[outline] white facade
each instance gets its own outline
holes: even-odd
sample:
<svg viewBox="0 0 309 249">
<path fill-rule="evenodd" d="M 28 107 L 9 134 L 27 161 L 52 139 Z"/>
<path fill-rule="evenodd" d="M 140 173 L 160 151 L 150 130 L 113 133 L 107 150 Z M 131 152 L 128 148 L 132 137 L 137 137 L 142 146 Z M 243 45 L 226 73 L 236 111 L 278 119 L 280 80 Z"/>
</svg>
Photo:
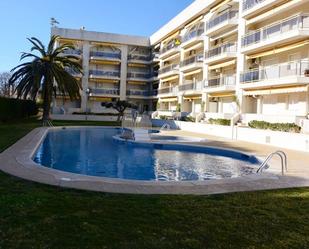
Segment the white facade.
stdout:
<svg viewBox="0 0 309 249">
<path fill-rule="evenodd" d="M 80 42 L 82 49 L 82 61 L 85 74 L 82 79 L 83 88 L 86 89 L 95 82 L 93 89 L 108 87 L 114 89 L 112 84 L 119 84 L 119 93 L 112 95 L 121 99 L 132 99 L 133 91 L 149 91 L 134 97 L 134 101 L 140 100 L 141 110 L 158 110 L 161 114 L 172 115 L 176 111 L 196 116 L 204 112 L 204 119 L 231 117 L 238 113 L 241 122 L 246 123 L 254 119 L 274 122 L 273 115 L 281 122 L 299 122 L 306 117 L 309 111 L 309 0 L 295 0 L 291 1 L 281 0 L 197 0 L 187 8 L 156 32 L 149 38 L 119 35 L 76 30 L 54 29 L 52 33 L 60 35 L 62 38 Z M 108 63 L 100 58 L 93 58 L 86 55 L 100 50 L 104 45 L 114 53 L 119 49 L 121 56 Z M 148 50 L 150 58 L 138 60 L 130 52 Z M 87 95 L 82 97 L 81 109 L 85 110 Z M 108 76 L 98 72 L 109 71 Z M 111 97 L 105 93 L 100 97 Z M 142 86 L 147 81 L 147 88 Z M 95 108 L 96 103 L 89 103 Z"/>
</svg>

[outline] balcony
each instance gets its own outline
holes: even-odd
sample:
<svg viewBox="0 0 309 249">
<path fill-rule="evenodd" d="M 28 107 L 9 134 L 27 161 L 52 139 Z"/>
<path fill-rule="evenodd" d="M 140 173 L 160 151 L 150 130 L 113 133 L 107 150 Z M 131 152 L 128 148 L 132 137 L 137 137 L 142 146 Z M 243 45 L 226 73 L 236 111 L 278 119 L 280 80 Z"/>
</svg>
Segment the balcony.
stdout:
<svg viewBox="0 0 309 249">
<path fill-rule="evenodd" d="M 120 78 L 120 72 L 118 71 L 112 71 L 96 70 L 89 70 L 89 78 L 104 79 L 119 80 Z"/>
<path fill-rule="evenodd" d="M 76 78 L 81 78 L 82 76 L 82 74 L 73 70 L 72 68 L 66 68 L 65 70 L 71 75 Z"/>
<path fill-rule="evenodd" d="M 128 56 L 128 61 L 132 63 L 137 63 L 150 64 L 152 60 L 152 57 L 149 55 L 143 55 L 135 54 L 131 54 L 129 55 Z"/>
<path fill-rule="evenodd" d="M 180 41 L 179 43 L 175 41 L 169 44 L 165 47 L 161 49 L 160 53 L 159 58 L 164 58 L 170 56 L 179 52 L 180 51 L 179 44 L 180 46 Z"/>
<path fill-rule="evenodd" d="M 205 58 L 205 63 L 209 64 L 212 63 L 221 62 L 227 60 L 232 59 L 237 57 L 237 43 L 235 42 L 228 42 L 219 45 L 207 51 L 205 55 L 206 59 Z"/>
<path fill-rule="evenodd" d="M 79 58 L 83 57 L 82 56 L 82 50 L 78 49 L 67 49 L 63 51 L 63 55 L 71 56 L 75 56 Z"/>
<path fill-rule="evenodd" d="M 157 90 L 141 90 L 129 89 L 131 90 L 127 90 L 127 95 L 131 97 L 143 98 L 147 97 L 145 98 L 152 98 L 157 96 Z"/>
<path fill-rule="evenodd" d="M 242 3 L 242 17 L 247 18 L 249 18 L 258 14 L 267 9 L 269 9 L 279 2 L 282 2 L 282 0 L 243 0 Z"/>
<path fill-rule="evenodd" d="M 98 51 L 91 51 L 90 54 L 90 60 L 95 61 L 113 61 L 120 62 L 121 60 L 121 53 L 108 52 Z"/>
<path fill-rule="evenodd" d="M 243 37 L 242 38 L 242 48 L 241 53 L 257 52 L 256 51 L 268 48 L 272 48 L 275 43 L 276 46 L 286 44 L 286 43 L 296 41 L 308 37 L 309 33 L 309 14 L 302 14 L 290 17 L 279 22 L 274 23 L 257 30 L 250 32 Z"/>
<path fill-rule="evenodd" d="M 102 96 L 111 95 L 115 96 L 116 95 L 118 96 L 120 94 L 120 90 L 115 88 L 116 89 L 108 89 L 100 88 L 96 88 L 91 90 L 91 93 L 96 96 Z"/>
<path fill-rule="evenodd" d="M 304 84 L 309 84 L 309 60 L 299 60 L 297 61 L 290 61 L 292 62 L 278 64 L 261 68 L 250 70 L 241 74 L 240 77 L 241 88 L 258 88 L 268 86 L 268 87 L 275 86 L 289 85 L 290 86 Z"/>
<path fill-rule="evenodd" d="M 184 48 L 195 44 L 203 40 L 204 28 L 204 24 L 200 24 L 203 25 L 196 29 L 190 30 L 186 33 L 182 39 L 182 42 L 181 47 L 185 47 Z"/>
<path fill-rule="evenodd" d="M 178 92 L 178 86 L 173 86 L 175 87 L 166 87 L 158 89 L 158 95 L 161 97 L 176 96 L 177 96 Z"/>
<path fill-rule="evenodd" d="M 203 66 L 203 62 L 204 58 L 203 54 L 199 54 L 199 55 L 194 56 L 187 59 L 183 61 L 181 61 L 180 66 L 180 70 L 183 71 L 188 71 L 200 68 L 204 67 Z"/>
<path fill-rule="evenodd" d="M 206 24 L 206 35 L 214 35 L 234 26 L 237 26 L 238 24 L 238 11 L 236 10 L 228 10 L 222 14 L 211 19 Z"/>
<path fill-rule="evenodd" d="M 185 94 L 189 94 L 193 93 L 197 91 L 199 92 L 202 91 L 203 87 L 204 81 L 200 81 L 198 82 L 194 82 L 186 83 L 182 85 L 181 86 L 180 84 L 178 88 L 179 92 L 185 92 Z"/>
<path fill-rule="evenodd" d="M 236 75 L 222 75 L 222 76 L 211 78 L 206 82 L 205 88 L 205 92 L 211 93 L 214 92 L 226 92 L 235 91 L 236 79 Z"/>
<path fill-rule="evenodd" d="M 160 69 L 159 70 L 159 78 L 164 78 L 169 76 L 176 75 L 179 73 L 179 64 L 171 64 L 173 65 L 166 66 Z"/>
<path fill-rule="evenodd" d="M 151 75 L 149 73 L 137 72 L 128 72 L 127 75 L 127 80 L 136 81 L 148 81 L 150 79 Z"/>
</svg>

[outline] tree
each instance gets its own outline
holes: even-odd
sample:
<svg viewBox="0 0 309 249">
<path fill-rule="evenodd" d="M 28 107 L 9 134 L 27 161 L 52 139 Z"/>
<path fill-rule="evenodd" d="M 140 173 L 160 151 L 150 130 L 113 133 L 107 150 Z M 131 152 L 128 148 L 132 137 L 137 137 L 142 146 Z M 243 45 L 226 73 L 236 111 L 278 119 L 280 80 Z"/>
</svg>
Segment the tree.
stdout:
<svg viewBox="0 0 309 249">
<path fill-rule="evenodd" d="M 25 99 L 30 98 L 35 100 L 40 90 L 43 102 L 43 125 L 46 125 L 49 119 L 50 107 L 53 94 L 56 95 L 58 91 L 63 96 L 68 94 L 71 100 L 74 100 L 80 98 L 80 92 L 81 86 L 77 79 L 73 76 L 69 72 L 82 74 L 82 67 L 78 61 L 78 57 L 69 55 L 63 55 L 64 50 L 73 49 L 75 48 L 72 44 L 66 43 L 56 48 L 55 44 L 59 36 L 52 36 L 47 48 L 43 45 L 41 41 L 34 37 L 28 39 L 33 46 L 31 49 L 31 53 L 22 53 L 21 60 L 28 58 L 32 58 L 32 61 L 21 64 L 11 70 L 13 73 L 9 81 L 12 84 L 17 83 L 16 91 L 17 93 L 17 98 L 23 98 Z M 34 50 L 37 54 L 32 53 Z"/>
<path fill-rule="evenodd" d="M 122 120 L 124 115 L 125 110 L 128 108 L 132 108 L 137 109 L 137 106 L 133 104 L 126 101 L 122 101 L 118 100 L 114 102 L 103 102 L 102 101 L 101 106 L 108 108 L 112 108 L 114 109 L 118 112 L 118 116 L 117 120 L 118 122 Z"/>
<path fill-rule="evenodd" d="M 13 84 L 9 84 L 9 80 L 11 76 L 12 75 L 8 72 L 2 72 L 4 73 L 0 73 L 0 96 L 9 97 L 11 97 L 13 94 L 14 90 L 14 86 Z"/>
</svg>

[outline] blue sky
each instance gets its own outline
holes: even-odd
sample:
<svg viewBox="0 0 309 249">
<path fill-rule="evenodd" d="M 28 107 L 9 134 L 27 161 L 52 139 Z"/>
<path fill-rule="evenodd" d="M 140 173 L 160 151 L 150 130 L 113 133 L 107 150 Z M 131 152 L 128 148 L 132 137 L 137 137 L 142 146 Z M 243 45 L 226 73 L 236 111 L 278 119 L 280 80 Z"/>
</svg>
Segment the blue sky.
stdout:
<svg viewBox="0 0 309 249">
<path fill-rule="evenodd" d="M 60 22 L 59 27 L 72 28 L 79 28 L 84 25 L 87 30 L 149 36 L 173 17 L 194 1 L 192 0 L 73 0 L 0 0 L 0 7 L 1 12 L 0 17 L 1 36 L 0 43 L 0 72 L 9 70 L 19 63 L 20 52 L 25 51 L 29 51 L 30 44 L 25 38 L 35 36 L 47 44 L 50 34 L 50 17 L 54 17 Z"/>
</svg>

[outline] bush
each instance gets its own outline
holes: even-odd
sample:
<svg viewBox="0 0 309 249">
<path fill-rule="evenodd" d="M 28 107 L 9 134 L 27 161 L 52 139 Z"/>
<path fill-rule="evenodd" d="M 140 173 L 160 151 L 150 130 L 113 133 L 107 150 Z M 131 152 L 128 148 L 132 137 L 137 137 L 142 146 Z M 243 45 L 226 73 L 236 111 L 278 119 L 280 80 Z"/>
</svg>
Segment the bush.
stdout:
<svg viewBox="0 0 309 249">
<path fill-rule="evenodd" d="M 222 118 L 215 119 L 211 118 L 207 121 L 211 124 L 220 125 L 226 126 L 230 126 L 231 121 L 229 120 L 231 119 L 220 119 Z"/>
<path fill-rule="evenodd" d="M 168 116 L 162 115 L 160 115 L 159 118 L 163 120 L 168 120 Z"/>
<path fill-rule="evenodd" d="M 191 116 L 187 116 L 185 117 L 181 117 L 180 120 L 182 121 L 191 122 L 195 122 L 195 118 Z"/>
<path fill-rule="evenodd" d="M 0 97 L 0 121 L 4 122 L 10 120 L 19 119 L 32 116 L 37 115 L 38 111 L 38 108 L 35 102 L 30 100 L 25 100 L 6 98 Z"/>
<path fill-rule="evenodd" d="M 118 116 L 118 113 L 102 113 L 86 112 L 73 112 L 72 115 L 90 115 L 105 116 Z"/>
<path fill-rule="evenodd" d="M 263 121 L 253 120 L 248 123 L 249 127 L 259 129 L 267 129 L 275 131 L 292 132 L 299 133 L 301 129 L 301 127 L 300 127 L 294 123 L 271 123 Z"/>
</svg>

